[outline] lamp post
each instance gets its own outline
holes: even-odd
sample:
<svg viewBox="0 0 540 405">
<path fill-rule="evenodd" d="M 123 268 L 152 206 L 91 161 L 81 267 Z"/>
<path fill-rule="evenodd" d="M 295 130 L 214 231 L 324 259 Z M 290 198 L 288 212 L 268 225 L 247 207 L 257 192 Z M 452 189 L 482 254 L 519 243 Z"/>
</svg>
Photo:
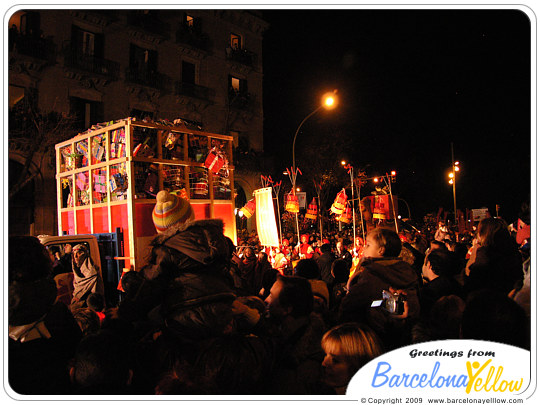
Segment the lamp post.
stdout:
<svg viewBox="0 0 540 405">
<path fill-rule="evenodd" d="M 356 239 L 355 222 L 355 217 L 354 196 L 354 167 L 350 164 L 348 164 L 344 161 L 341 162 L 345 169 L 348 169 L 348 172 L 350 176 L 351 184 L 351 190 L 352 196 L 351 200 L 352 210 L 353 232 L 353 241 L 357 240 Z M 362 231 L 363 229 L 363 218 L 361 218 L 362 222 Z M 365 240 L 365 236 L 363 232 L 363 240 Z M 360 211 L 362 217 L 362 212 L 360 209 Z"/>
<path fill-rule="evenodd" d="M 337 105 L 337 90 L 332 91 L 324 94 L 321 101 L 321 105 L 319 106 L 305 117 L 301 122 L 296 130 L 293 140 L 292 153 L 292 172 L 295 175 L 291 177 L 292 183 L 293 194 L 297 193 L 296 192 L 296 176 L 297 170 L 295 163 L 295 147 L 296 139 L 298 135 L 300 129 L 305 122 L 312 116 L 320 110 L 324 108 L 329 110 L 334 109 Z M 300 243 L 300 237 L 298 219 L 298 213 L 296 213 L 296 225 L 297 229 L 298 243 Z"/>
<path fill-rule="evenodd" d="M 452 163 L 452 169 L 451 173 L 447 174 L 450 179 L 448 183 L 452 185 L 453 190 L 453 194 L 454 214 L 454 225 L 457 226 L 458 224 L 457 212 L 456 195 L 456 182 L 457 178 L 456 174 L 459 170 L 459 162 L 454 160 L 454 156 L 453 143 L 451 143 L 451 153 L 453 165 Z"/>
</svg>

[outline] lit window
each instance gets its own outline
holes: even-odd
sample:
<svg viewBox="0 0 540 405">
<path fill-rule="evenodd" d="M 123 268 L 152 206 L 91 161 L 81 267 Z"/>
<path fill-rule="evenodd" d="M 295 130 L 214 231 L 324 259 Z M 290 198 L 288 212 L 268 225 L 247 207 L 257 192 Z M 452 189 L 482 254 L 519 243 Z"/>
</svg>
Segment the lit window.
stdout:
<svg viewBox="0 0 540 405">
<path fill-rule="evenodd" d="M 231 88 L 236 92 L 240 92 L 240 79 L 233 77 L 231 77 Z"/>
<path fill-rule="evenodd" d="M 241 49 L 241 36 L 237 35 L 238 34 L 231 33 L 230 40 L 230 45 L 232 49 Z"/>
<path fill-rule="evenodd" d="M 186 15 L 186 20 L 185 22 L 188 27 L 193 27 L 194 25 L 194 17 L 190 16 L 191 15 Z"/>
</svg>

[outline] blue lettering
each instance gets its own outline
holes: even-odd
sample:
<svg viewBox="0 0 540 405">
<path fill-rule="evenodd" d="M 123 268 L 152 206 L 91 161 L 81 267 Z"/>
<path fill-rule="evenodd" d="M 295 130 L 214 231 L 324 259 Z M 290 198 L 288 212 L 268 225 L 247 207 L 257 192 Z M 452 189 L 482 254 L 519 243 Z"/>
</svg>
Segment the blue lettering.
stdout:
<svg viewBox="0 0 540 405">
<path fill-rule="evenodd" d="M 458 387 L 460 386 L 465 387 L 468 385 L 468 381 L 466 376 L 464 375 L 460 375 L 458 378 L 457 382 L 455 386 Z"/>
<path fill-rule="evenodd" d="M 400 380 L 398 375 L 394 375 L 390 378 L 389 387 L 396 387 L 400 385 Z"/>
<path fill-rule="evenodd" d="M 414 379 L 419 380 L 420 376 L 417 374 L 413 374 L 412 378 L 411 379 L 411 388 L 417 388 L 419 384 L 413 385 L 414 383 Z"/>
<path fill-rule="evenodd" d="M 439 377 L 438 378 L 436 384 L 437 387 L 440 388 L 444 386 L 445 382 L 445 378 L 441 376 Z"/>
<path fill-rule="evenodd" d="M 433 384 L 433 380 L 434 382 L 437 373 L 440 367 L 440 363 L 438 362 L 436 362 L 432 373 L 431 378 L 429 382 L 429 384 L 432 388 L 436 388 L 435 387 Z"/>
<path fill-rule="evenodd" d="M 404 380 L 403 382 L 405 387 L 409 387 L 411 386 L 411 382 L 409 382 L 409 375 L 407 374 L 403 374 Z M 412 382 L 412 379 L 411 380 Z"/>
<path fill-rule="evenodd" d="M 427 376 L 426 374 L 422 374 L 421 378 L 420 379 L 420 384 L 419 382 L 420 387 L 424 388 L 429 384 L 425 381 L 427 380 Z M 423 384 L 424 383 L 426 384 Z"/>
<path fill-rule="evenodd" d="M 386 374 L 391 370 L 391 367 L 389 363 L 385 362 L 379 362 L 375 371 L 374 377 L 372 381 L 372 387 L 380 387 L 384 385 L 388 382 L 388 378 Z M 383 382 L 379 383 L 376 383 L 376 381 L 379 377 L 384 378 Z M 381 366 L 386 366 L 386 370 L 380 372 Z"/>
</svg>

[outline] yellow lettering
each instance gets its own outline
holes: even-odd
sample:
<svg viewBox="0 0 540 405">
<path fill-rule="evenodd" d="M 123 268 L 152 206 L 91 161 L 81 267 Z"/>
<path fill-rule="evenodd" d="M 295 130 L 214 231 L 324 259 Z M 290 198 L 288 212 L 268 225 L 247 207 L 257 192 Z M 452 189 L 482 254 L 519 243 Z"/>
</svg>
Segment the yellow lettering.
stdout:
<svg viewBox="0 0 540 405">
<path fill-rule="evenodd" d="M 504 379 L 499 386 L 498 390 L 495 386 L 503 372 L 503 368 L 504 367 L 500 366 L 497 371 L 493 385 L 493 390 L 496 391 L 503 391 L 507 388 L 505 386 L 505 389 L 501 389 L 503 382 L 505 383 Z"/>
<path fill-rule="evenodd" d="M 489 364 L 492 360 L 488 360 L 482 365 L 478 362 L 469 363 L 468 360 L 466 364 L 467 368 L 467 372 L 469 380 L 466 389 L 466 393 L 470 393 L 473 388 L 476 392 L 483 390 L 487 392 L 492 390 L 495 392 L 503 392 L 507 390 L 511 391 L 511 392 L 520 390 L 523 383 L 523 377 L 519 381 L 509 380 L 500 380 L 504 370 L 502 366 L 498 366 L 496 373 L 494 365 L 490 367 L 485 380 L 479 377 L 482 372 Z M 492 377 L 495 380 L 491 383 Z"/>
<path fill-rule="evenodd" d="M 509 383 L 509 389 L 512 393 L 512 391 L 517 391 L 521 388 L 523 381 L 523 379 L 520 379 L 519 386 L 517 381 L 513 381 Z M 512 382 L 514 382 L 514 387 L 512 387 Z"/>
<path fill-rule="evenodd" d="M 478 392 L 479 391 L 482 389 L 482 385 L 483 381 L 481 378 L 477 378 L 475 381 L 474 386 L 474 390 Z"/>
<path fill-rule="evenodd" d="M 494 371 L 494 367 L 492 366 L 491 366 L 488 373 L 485 384 L 485 388 L 484 388 L 486 392 L 489 392 L 491 388 L 489 387 L 488 386 L 489 383 L 492 377 Z"/>
<path fill-rule="evenodd" d="M 491 359 L 487 361 L 486 362 L 486 363 L 480 367 L 480 365 L 477 361 L 471 364 L 468 360 L 466 364 L 468 376 L 469 378 L 469 382 L 466 388 L 466 393 L 469 394 L 473 386 L 473 384 L 475 385 L 475 389 L 476 391 L 476 386 L 478 386 L 478 382 L 475 382 L 475 381 L 477 377 L 491 361 Z M 478 368 L 477 372 L 473 374 L 473 368 Z M 481 379 L 480 381 L 479 379 L 480 383 L 481 385 Z"/>
</svg>

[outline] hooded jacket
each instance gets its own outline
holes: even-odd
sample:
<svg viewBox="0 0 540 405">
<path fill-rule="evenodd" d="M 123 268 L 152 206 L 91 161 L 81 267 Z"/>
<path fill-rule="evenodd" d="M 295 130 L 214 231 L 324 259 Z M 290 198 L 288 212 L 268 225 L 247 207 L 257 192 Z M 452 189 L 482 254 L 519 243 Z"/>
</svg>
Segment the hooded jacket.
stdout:
<svg viewBox="0 0 540 405">
<path fill-rule="evenodd" d="M 161 316 L 166 317 L 171 313 L 217 301 L 232 301 L 233 285 L 229 272 L 234 245 L 230 239 L 223 235 L 223 221 L 219 219 L 210 219 L 184 223 L 170 229 L 154 238 L 151 244 L 152 249 L 149 264 L 141 270 L 144 276 L 144 280 L 138 292 L 128 300 L 124 300 L 119 308 L 119 314 L 130 319 L 143 317 L 153 309 L 161 308 Z M 161 317 L 153 321 L 164 322 Z"/>
<path fill-rule="evenodd" d="M 159 235 L 151 242 L 152 250 L 149 265 L 143 269 L 144 275 L 149 280 L 160 277 L 173 277 L 179 272 L 217 271 L 228 275 L 231 258 L 234 248 L 232 241 L 223 234 L 224 223 L 220 218 L 187 222 L 171 228 Z"/>
<path fill-rule="evenodd" d="M 418 297 L 418 278 L 413 268 L 407 263 L 398 258 L 383 258 L 366 258 L 359 265 L 349 284 L 349 293 L 343 298 L 340 309 L 340 322 L 355 321 L 365 322 L 373 301 L 382 299 L 382 291 L 387 290 L 391 287 L 396 290 L 403 290 L 407 294 L 406 298 L 409 308 L 409 317 L 413 318 L 418 316 L 420 307 Z"/>
</svg>

